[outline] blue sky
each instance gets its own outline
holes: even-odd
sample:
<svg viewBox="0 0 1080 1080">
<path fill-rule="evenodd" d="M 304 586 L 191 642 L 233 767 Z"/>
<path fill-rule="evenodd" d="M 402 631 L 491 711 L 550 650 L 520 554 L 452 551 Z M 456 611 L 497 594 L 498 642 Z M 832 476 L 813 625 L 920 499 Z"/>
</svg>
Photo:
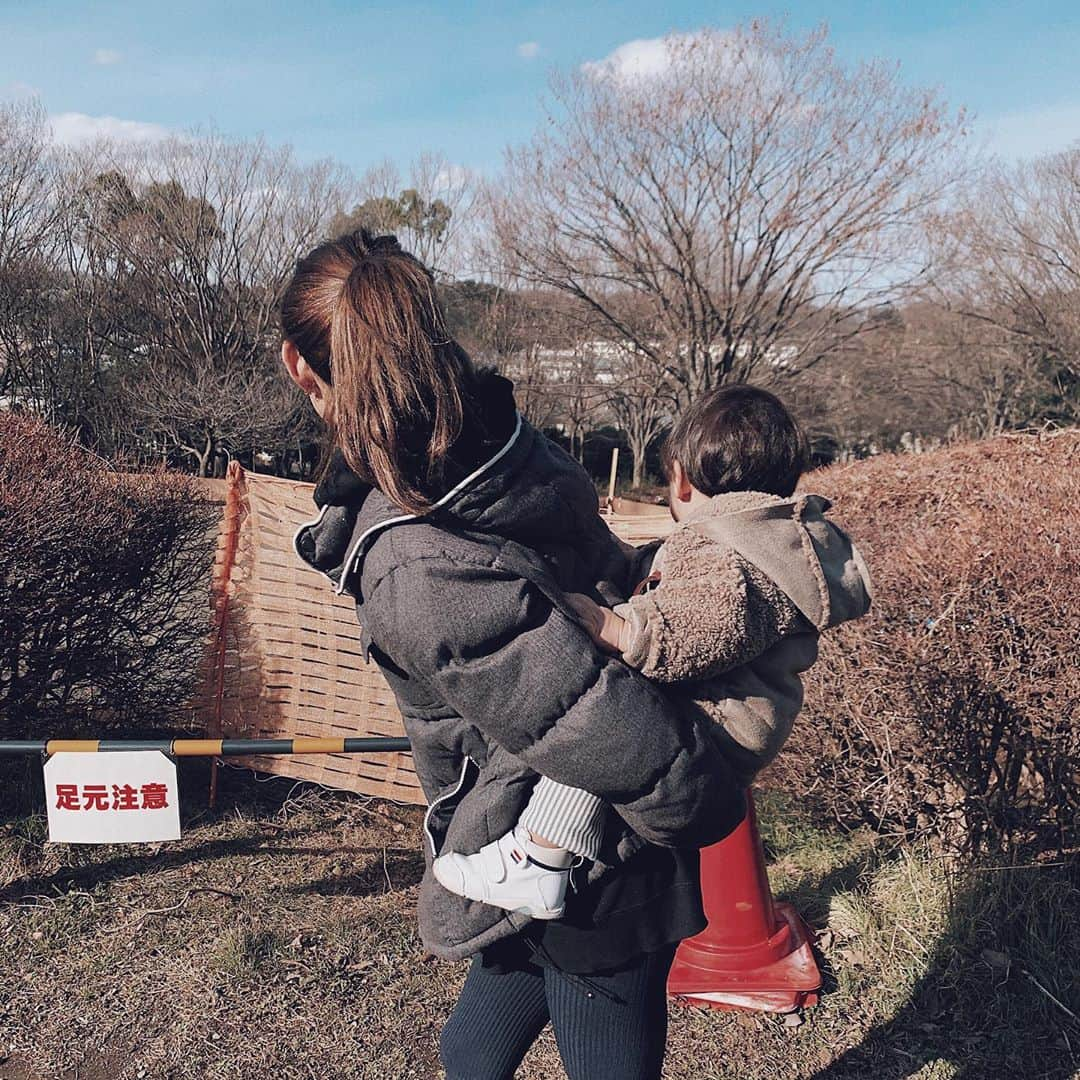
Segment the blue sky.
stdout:
<svg viewBox="0 0 1080 1080">
<path fill-rule="evenodd" d="M 827 22 L 837 52 L 849 59 L 883 57 L 899 61 L 906 82 L 940 87 L 949 102 L 973 109 L 992 148 L 1011 158 L 1062 148 L 1080 137 L 1080 7 L 1075 0 L 1000 2 L 929 0 L 791 0 L 787 5 L 643 0 L 627 2 L 435 3 L 230 2 L 0 0 L 0 97 L 37 94 L 69 142 L 97 129 L 138 135 L 207 125 L 232 135 L 255 135 L 292 144 L 304 161 L 330 155 L 359 170 L 388 157 L 403 165 L 423 151 L 441 151 L 450 161 L 487 171 L 497 169 L 503 146 L 526 138 L 541 116 L 539 102 L 551 67 L 564 69 L 602 58 L 627 42 L 706 26 L 729 27 L 754 17 L 783 17 L 797 30 Z"/>
</svg>

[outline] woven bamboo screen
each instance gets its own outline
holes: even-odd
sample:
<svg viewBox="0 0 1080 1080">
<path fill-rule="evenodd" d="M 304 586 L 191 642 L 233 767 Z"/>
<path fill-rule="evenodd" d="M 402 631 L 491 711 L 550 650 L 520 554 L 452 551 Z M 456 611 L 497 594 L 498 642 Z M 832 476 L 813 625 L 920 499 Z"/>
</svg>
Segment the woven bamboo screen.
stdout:
<svg viewBox="0 0 1080 1080">
<path fill-rule="evenodd" d="M 214 571 L 215 627 L 199 708 L 205 727 L 216 736 L 264 738 L 382 736 L 402 736 L 403 726 L 391 692 L 376 666 L 363 660 L 354 603 L 348 596 L 336 597 L 328 580 L 298 560 L 291 540 L 299 525 L 315 516 L 311 484 L 246 472 L 233 462 L 229 468 L 225 493 L 225 506 Z M 258 770 L 395 800 L 424 804 L 409 754 L 250 757 L 241 760 Z M 671 524 L 664 514 L 608 518 L 617 533 L 637 544 L 668 532 Z"/>
</svg>

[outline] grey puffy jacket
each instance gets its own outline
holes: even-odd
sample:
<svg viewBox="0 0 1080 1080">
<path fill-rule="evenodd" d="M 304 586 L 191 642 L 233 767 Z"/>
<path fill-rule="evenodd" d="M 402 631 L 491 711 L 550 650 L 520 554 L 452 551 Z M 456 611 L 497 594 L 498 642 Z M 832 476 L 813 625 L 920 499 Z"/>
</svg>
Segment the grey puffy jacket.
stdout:
<svg viewBox="0 0 1080 1080">
<path fill-rule="evenodd" d="M 444 843 L 459 852 L 473 852 L 510 829 L 522 811 L 538 774 L 596 793 L 615 808 L 604 849 L 627 858 L 645 842 L 670 847 L 699 847 L 720 840 L 738 824 L 745 812 L 743 795 L 706 721 L 688 718 L 642 675 L 596 648 L 563 598 L 564 591 L 599 592 L 609 600 L 623 598 L 637 569 L 598 515 L 595 488 L 579 465 L 517 416 L 512 434 L 480 468 L 457 484 L 423 519 L 402 514 L 379 491 L 368 488 L 327 496 L 318 520 L 301 527 L 294 540 L 299 557 L 355 596 L 365 644 L 395 692 L 412 745 L 417 771 L 430 805 L 425 818 L 427 867 L 419 900 L 420 932 L 427 949 L 446 958 L 462 958 L 521 929 L 525 921 L 507 912 L 451 895 L 434 881 L 429 865 Z"/>
</svg>

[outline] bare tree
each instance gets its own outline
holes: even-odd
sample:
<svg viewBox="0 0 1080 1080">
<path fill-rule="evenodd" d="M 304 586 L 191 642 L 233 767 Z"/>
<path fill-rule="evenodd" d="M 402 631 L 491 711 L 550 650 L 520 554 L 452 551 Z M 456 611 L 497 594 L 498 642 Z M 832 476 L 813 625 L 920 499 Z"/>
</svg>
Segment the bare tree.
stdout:
<svg viewBox="0 0 1080 1080">
<path fill-rule="evenodd" d="M 636 490 L 644 486 L 646 462 L 648 451 L 668 426 L 677 408 L 675 388 L 669 383 L 657 378 L 657 369 L 648 358 L 633 348 L 615 347 L 615 355 L 608 369 L 611 381 L 604 399 L 621 430 L 625 433 L 631 454 L 632 468 L 632 487 Z"/>
<path fill-rule="evenodd" d="M 932 446 L 951 436 L 988 434 L 998 430 L 995 414 L 970 383 L 971 374 L 993 363 L 995 355 L 987 335 L 927 302 L 885 308 L 873 314 L 874 329 L 849 341 L 828 360 L 781 389 L 810 436 L 817 456 L 824 460 L 857 458 L 883 450 Z"/>
<path fill-rule="evenodd" d="M 39 364 L 50 351 L 56 292 L 54 159 L 49 150 L 49 133 L 44 111 L 37 102 L 0 103 L 0 397 L 43 410 Z"/>
<path fill-rule="evenodd" d="M 569 439 L 571 453 L 580 462 L 584 460 L 584 441 L 590 429 L 596 427 L 608 399 L 595 350 L 590 342 L 575 341 L 566 351 L 566 358 L 559 366 L 557 374 L 552 380 L 552 394 L 557 403 L 559 419 Z"/>
<path fill-rule="evenodd" d="M 562 291 L 590 308 L 607 327 L 607 337 L 624 340 L 674 383 L 683 402 L 706 388 L 776 367 L 802 369 L 863 329 L 862 309 L 902 292 L 925 268 L 915 229 L 951 182 L 947 164 L 963 130 L 963 116 L 951 116 L 933 94 L 903 88 L 894 69 L 878 62 L 847 70 L 833 55 L 821 30 L 799 40 L 757 23 L 730 33 L 715 31 L 665 39 L 667 65 L 658 73 L 627 72 L 614 63 L 596 64 L 555 82 L 548 123 L 527 147 L 510 152 L 501 182 L 487 193 L 491 224 L 503 265 L 520 280 Z"/>
<path fill-rule="evenodd" d="M 558 422 L 560 411 L 559 399 L 564 389 L 553 358 L 558 346 L 562 344 L 557 298 L 508 288 L 494 282 L 470 282 L 444 284 L 443 292 L 454 334 L 473 354 L 477 361 L 496 368 L 515 382 L 517 404 L 523 415 L 537 428 L 547 428 Z"/>
<path fill-rule="evenodd" d="M 53 177 L 49 149 L 49 133 L 44 111 L 38 102 L 32 101 L 0 104 L 0 266 L 33 256 L 47 237 L 54 213 L 51 185 Z"/>
<path fill-rule="evenodd" d="M 178 450 L 195 461 L 199 477 L 211 475 L 217 451 L 275 446 L 287 440 L 301 402 L 277 365 L 265 362 L 246 369 L 235 364 L 196 366 L 189 370 L 175 370 L 165 360 L 149 361 L 116 402 L 120 407 L 116 424 L 136 440 L 146 439 L 167 457 L 170 450 Z"/>
<path fill-rule="evenodd" d="M 610 349 L 594 335 L 594 322 L 587 312 L 565 295 L 546 290 L 532 293 L 519 300 L 528 316 L 532 340 L 536 343 L 536 363 L 542 373 L 545 395 L 552 411 L 548 424 L 559 427 L 569 440 L 571 454 L 580 462 L 584 460 L 586 435 L 604 420 L 610 381 Z"/>
<path fill-rule="evenodd" d="M 124 317 L 102 328 L 117 359 L 119 407 L 129 414 L 115 424 L 158 448 L 163 441 L 187 453 L 205 476 L 219 451 L 258 448 L 259 441 L 277 438 L 292 421 L 294 398 L 279 393 L 276 311 L 280 293 L 297 257 L 323 235 L 328 217 L 341 203 L 339 172 L 327 163 L 301 169 L 286 150 L 271 150 L 260 141 L 240 143 L 214 138 L 170 142 L 97 178 L 95 197 L 102 205 L 86 216 L 84 249 L 108 260 L 113 285 L 123 297 Z"/>
<path fill-rule="evenodd" d="M 502 373 L 513 380 L 515 387 L 515 399 L 519 411 L 535 428 L 542 429 L 550 427 L 557 422 L 558 414 L 557 394 L 552 380 L 550 366 L 544 354 L 545 350 L 540 342 L 533 341 L 505 360 L 500 366 Z"/>
<path fill-rule="evenodd" d="M 460 270 L 465 242 L 471 226 L 471 212 L 475 197 L 475 181 L 470 171 L 452 164 L 442 155 L 426 153 L 411 163 L 407 182 L 392 162 L 386 161 L 368 170 L 358 183 L 359 200 L 352 210 L 335 216 L 328 231 L 335 235 L 363 226 L 376 232 L 396 234 L 403 246 L 441 278 Z"/>
<path fill-rule="evenodd" d="M 948 247 L 950 273 L 944 277 L 938 296 L 942 307 L 967 323 L 964 333 L 984 344 L 976 355 L 983 363 L 957 364 L 952 377 L 966 380 L 994 414 L 997 428 L 1015 426 L 1045 418 L 1073 424 L 1080 420 L 1080 144 L 1068 150 L 1012 167 L 993 164 L 974 186 L 964 208 L 942 221 L 938 234 Z"/>
</svg>

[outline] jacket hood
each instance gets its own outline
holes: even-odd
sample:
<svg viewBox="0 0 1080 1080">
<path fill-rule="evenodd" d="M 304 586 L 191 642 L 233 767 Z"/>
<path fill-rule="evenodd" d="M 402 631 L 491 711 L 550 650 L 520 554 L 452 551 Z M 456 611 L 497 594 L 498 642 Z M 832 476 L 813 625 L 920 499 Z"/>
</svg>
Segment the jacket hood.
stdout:
<svg viewBox="0 0 1080 1080">
<path fill-rule="evenodd" d="M 775 582 L 816 629 L 824 630 L 867 614 L 873 593 L 865 561 L 846 533 L 824 517 L 831 504 L 825 497 L 808 493 L 787 499 L 759 492 L 735 492 L 716 496 L 686 524 L 736 551 Z"/>
<path fill-rule="evenodd" d="M 445 527 L 489 532 L 531 547 L 557 546 L 576 547 L 586 544 L 593 529 L 607 529 L 598 518 L 596 490 L 573 458 L 539 434 L 515 409 L 511 383 L 490 372 L 481 376 L 482 411 L 486 424 L 486 432 L 466 431 L 452 450 L 447 492 L 423 516 L 404 512 L 377 489 L 357 476 L 347 465 L 340 451 L 335 451 L 326 474 L 315 490 L 314 500 L 320 507 L 319 517 L 300 526 L 293 538 L 298 557 L 331 579 L 339 595 L 362 568 L 364 557 L 377 536 L 391 527 L 418 521 Z"/>
</svg>

